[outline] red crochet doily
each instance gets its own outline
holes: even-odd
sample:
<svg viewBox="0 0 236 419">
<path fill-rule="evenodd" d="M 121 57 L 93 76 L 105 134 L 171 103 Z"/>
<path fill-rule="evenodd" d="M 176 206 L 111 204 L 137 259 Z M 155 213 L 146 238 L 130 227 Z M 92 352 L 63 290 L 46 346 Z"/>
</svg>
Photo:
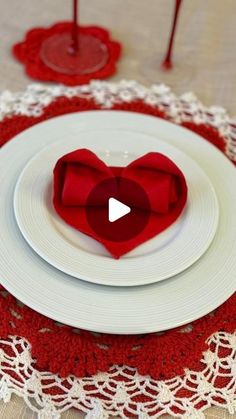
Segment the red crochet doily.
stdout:
<svg viewBox="0 0 236 419">
<path fill-rule="evenodd" d="M 136 368 L 143 375 L 149 374 L 156 379 L 164 379 L 183 374 L 186 367 L 196 370 L 201 370 L 202 366 L 200 361 L 203 351 L 207 349 L 206 339 L 213 333 L 219 331 L 234 332 L 236 323 L 236 294 L 214 312 L 194 322 L 190 325 L 161 333 L 144 335 L 128 336 L 121 336 L 92 333 L 57 324 L 53 321 L 18 303 L 15 298 L 2 289 L 0 296 L 1 330 L 1 337 L 6 338 L 10 335 L 22 336 L 32 344 L 32 355 L 36 360 L 36 366 L 41 370 L 47 370 L 65 377 L 71 374 L 78 376 L 84 376 L 94 374 L 99 371 L 108 371 L 111 365 L 125 365 Z M 98 105 L 92 100 L 75 97 L 70 99 L 61 96 L 44 109 L 44 113 L 38 117 L 14 116 L 7 118 L 0 122 L 1 141 L 2 145 L 23 130 L 37 123 L 55 116 L 72 112 L 99 109 Z M 224 152 L 225 146 L 225 141 L 214 128 L 203 124 L 185 123 L 183 125 L 201 135 Z M 165 116 L 163 112 L 140 101 L 133 101 L 132 103 L 115 105 L 113 109 L 126 110 L 148 114 L 164 118 Z"/>
<path fill-rule="evenodd" d="M 53 81 L 67 85 L 73 86 L 87 83 L 92 79 L 103 79 L 107 78 L 116 72 L 116 65 L 121 53 L 121 44 L 115 41 L 111 40 L 109 32 L 105 29 L 97 26 L 80 27 L 80 33 L 91 35 L 99 39 L 107 46 L 108 52 L 108 60 L 105 66 L 101 69 L 92 73 L 81 75 L 67 75 L 57 72 L 45 65 L 40 57 L 40 51 L 42 42 L 53 35 L 58 33 L 62 33 L 71 30 L 72 22 L 60 22 L 48 28 L 36 28 L 32 29 L 27 32 L 23 41 L 14 45 L 12 49 L 13 54 L 25 67 L 25 71 L 30 78 L 43 81 Z"/>
</svg>

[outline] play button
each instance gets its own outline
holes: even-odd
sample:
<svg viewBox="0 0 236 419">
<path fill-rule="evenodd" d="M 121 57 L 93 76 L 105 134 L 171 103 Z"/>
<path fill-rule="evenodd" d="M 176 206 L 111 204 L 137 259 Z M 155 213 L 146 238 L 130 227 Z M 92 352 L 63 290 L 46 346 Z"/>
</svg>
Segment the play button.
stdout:
<svg viewBox="0 0 236 419">
<path fill-rule="evenodd" d="M 111 197 L 109 200 L 108 218 L 110 222 L 114 222 L 123 217 L 131 212 L 131 208 L 116 199 Z"/>
<path fill-rule="evenodd" d="M 150 217 L 150 206 L 148 197 L 144 189 L 137 183 L 132 180 L 118 176 L 101 181 L 94 187 L 88 197 L 86 205 L 86 213 L 87 221 L 94 233 L 101 239 L 113 242 L 126 242 L 136 237 L 146 227 Z"/>
</svg>

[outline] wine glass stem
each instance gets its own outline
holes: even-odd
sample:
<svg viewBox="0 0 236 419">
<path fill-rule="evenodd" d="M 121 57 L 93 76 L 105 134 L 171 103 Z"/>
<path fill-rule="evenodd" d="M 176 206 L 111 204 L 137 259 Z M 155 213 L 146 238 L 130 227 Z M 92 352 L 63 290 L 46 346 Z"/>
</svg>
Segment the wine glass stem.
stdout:
<svg viewBox="0 0 236 419">
<path fill-rule="evenodd" d="M 175 35 L 176 33 L 177 22 L 179 14 L 180 6 L 182 2 L 182 0 L 176 0 L 175 3 L 175 8 L 174 15 L 173 19 L 171 32 L 170 36 L 167 50 L 166 55 L 162 64 L 162 67 L 166 69 L 171 69 L 173 65 L 172 58 L 173 48 Z"/>
<path fill-rule="evenodd" d="M 78 29 L 79 28 L 78 21 L 78 0 L 73 0 L 73 19 L 72 32 L 72 36 L 71 53 L 74 54 L 74 55 L 78 53 L 79 46 Z"/>
</svg>

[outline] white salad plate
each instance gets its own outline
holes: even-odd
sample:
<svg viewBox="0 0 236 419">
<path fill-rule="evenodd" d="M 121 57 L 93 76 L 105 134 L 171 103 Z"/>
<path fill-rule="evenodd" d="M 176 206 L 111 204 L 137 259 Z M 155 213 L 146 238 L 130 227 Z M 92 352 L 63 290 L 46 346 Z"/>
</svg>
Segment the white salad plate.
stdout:
<svg viewBox="0 0 236 419">
<path fill-rule="evenodd" d="M 147 135 L 123 130 L 122 133 L 108 129 L 85 132 L 78 134 L 67 134 L 66 141 L 61 141 L 54 143 L 33 157 L 24 169 L 16 185 L 14 200 L 14 206 L 17 223 L 23 235 L 31 247 L 46 261 L 67 274 L 87 281 L 104 285 L 117 286 L 132 286 L 149 284 L 169 278 L 181 272 L 190 266 L 200 258 L 208 248 L 214 237 L 218 222 L 219 209 L 215 192 L 210 182 L 202 169 L 189 157 L 175 147 L 155 138 L 153 144 L 153 138 Z M 179 219 L 166 230 L 160 234 L 136 248 L 118 260 L 112 258 L 102 245 L 95 240 L 79 232 L 65 223 L 57 214 L 53 207 L 52 201 L 53 169 L 58 159 L 63 155 L 71 151 L 85 146 L 97 154 L 109 166 L 125 166 L 138 157 L 152 150 L 156 150 L 168 156 L 175 162 L 185 175 L 188 186 L 188 203 Z"/>
<path fill-rule="evenodd" d="M 109 111 L 90 111 L 58 117 L 34 126 L 18 135 L 0 150 L 0 179 L 1 189 L 0 212 L 0 275 L 2 285 L 21 301 L 37 311 L 53 319 L 72 326 L 100 332 L 129 334 L 161 331 L 190 322 L 213 310 L 231 296 L 236 288 L 235 272 L 236 268 L 236 172 L 234 166 L 220 151 L 196 134 L 164 120 L 149 116 L 127 112 Z M 173 145 L 191 157 L 203 169 L 213 185 L 219 204 L 219 222 L 213 242 L 203 256 L 190 267 L 172 278 L 154 284 L 132 287 L 112 287 L 94 284 L 70 276 L 53 267 L 36 254 L 23 237 L 17 225 L 14 214 L 13 201 L 15 186 L 22 171 L 29 160 L 46 146 L 61 140 L 65 141 L 71 135 L 78 135 L 78 141 L 81 133 L 92 129 L 96 135 L 96 130 L 119 130 L 122 139 L 122 130 L 147 134 L 149 138 L 148 148 L 155 151 L 155 141 L 159 139 Z M 113 142 L 111 136 L 109 148 L 112 152 L 123 148 Z M 130 144 L 126 144 L 126 150 L 129 151 Z M 148 270 L 144 255 L 143 262 Z"/>
</svg>

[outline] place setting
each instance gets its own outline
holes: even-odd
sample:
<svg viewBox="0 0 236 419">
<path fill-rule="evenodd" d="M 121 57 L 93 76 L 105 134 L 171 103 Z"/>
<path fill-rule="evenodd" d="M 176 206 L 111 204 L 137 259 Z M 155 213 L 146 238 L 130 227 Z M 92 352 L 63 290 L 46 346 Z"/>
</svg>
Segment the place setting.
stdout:
<svg viewBox="0 0 236 419">
<path fill-rule="evenodd" d="M 235 193 L 233 183 L 227 184 L 227 175 L 231 181 L 235 171 L 233 165 L 218 151 L 206 142 L 200 142 L 196 135 L 165 121 L 150 117 L 122 112 L 102 111 L 68 115 L 39 124 L 23 132 L 1 150 L 3 186 L 1 241 L 6 256 L 18 239 L 18 251 L 14 259 L 14 267 L 7 257 L 3 258 L 2 267 L 5 286 L 21 300 L 43 314 L 72 326 L 106 333 L 141 333 L 159 331 L 189 322 L 214 309 L 230 295 L 234 286 L 234 228 Z M 111 222 L 108 207 L 110 197 L 128 207 L 131 212 Z M 171 211 L 171 197 L 166 195 L 167 202 L 160 202 L 169 191 L 164 189 L 161 196 L 157 188 L 168 188 L 171 180 L 179 195 Z M 111 167 L 122 168 L 125 176 L 118 192 L 114 172 L 112 177 Z M 224 188 L 215 168 L 207 163 L 214 158 L 224 173 Z M 16 270 L 16 266 L 25 266 L 16 283 L 12 283 L 11 277 Z M 130 195 L 135 187 L 125 182 L 133 182 L 141 188 Z M 68 189 L 62 199 L 62 188 Z M 120 310 L 114 305 L 120 299 Z M 92 130 L 84 128 L 90 124 L 94 126 Z M 220 212 L 222 204 L 226 210 Z M 221 231 L 225 234 L 222 240 Z M 66 135 L 66 143 L 62 139 Z"/>
<path fill-rule="evenodd" d="M 13 394 L 23 395 L 32 410 L 40 392 L 40 400 L 35 412 L 45 418 L 52 418 L 73 407 L 87 415 L 87 419 L 117 417 L 159 418 L 163 413 L 185 418 L 202 413 L 202 386 L 206 386 L 225 402 L 232 373 L 229 367 L 233 361 L 235 320 L 236 220 L 235 122 L 217 107 L 206 108 L 192 93 L 177 97 L 164 83 L 147 87 L 135 81 L 94 81 L 114 74 L 121 50 L 121 44 L 112 40 L 110 33 L 102 27 L 88 26 L 81 27 L 78 22 L 78 1 L 73 1 L 73 22 L 60 22 L 47 28 L 36 28 L 27 32 L 25 40 L 13 46 L 13 55 L 25 65 L 27 75 L 38 80 L 60 82 L 64 85 L 32 84 L 19 93 L 6 92 L 0 95 L 0 178 L 1 188 L 0 211 L 0 311 L 3 317 L 0 343 L 3 356 L 3 365 L 0 370 L 5 401 Z M 181 2 L 176 1 L 168 49 L 162 65 L 172 72 L 172 52 Z M 220 371 L 224 360 L 226 373 Z M 222 348 L 228 348 L 227 360 Z M 219 377 L 219 387 L 214 380 Z M 30 401 L 32 389 L 34 402 Z"/>
</svg>

